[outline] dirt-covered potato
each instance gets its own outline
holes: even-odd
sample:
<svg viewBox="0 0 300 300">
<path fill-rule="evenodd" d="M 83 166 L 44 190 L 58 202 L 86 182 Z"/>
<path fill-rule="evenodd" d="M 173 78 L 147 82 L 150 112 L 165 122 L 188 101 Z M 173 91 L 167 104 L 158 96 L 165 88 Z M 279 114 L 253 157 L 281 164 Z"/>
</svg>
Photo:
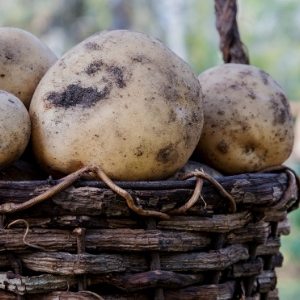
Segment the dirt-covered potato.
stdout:
<svg viewBox="0 0 300 300">
<path fill-rule="evenodd" d="M 204 95 L 204 116 L 205 122 L 201 138 L 196 151 L 200 156 L 202 161 L 225 174 L 234 174 L 259 171 L 264 168 L 284 163 L 291 153 L 293 142 L 293 122 L 289 104 L 287 98 L 282 89 L 267 73 L 253 66 L 236 64 L 225 64 L 206 71 L 198 76 Z"/>
<path fill-rule="evenodd" d="M 18 98 L 11 94 L 5 91 L 0 90 L 0 158 L 0 170 L 1 170 L 8 166 L 18 159 L 22 154 L 26 147 L 29 141 L 30 136 L 31 128 L 30 120 L 28 112 L 24 105 Z"/>
<path fill-rule="evenodd" d="M 167 179 L 170 181 L 175 180 L 180 180 L 186 175 L 192 172 L 201 171 L 202 171 L 208 175 L 215 178 L 222 177 L 223 175 L 219 172 L 212 168 L 206 165 L 196 161 L 189 160 L 185 165 L 172 176 L 169 178 Z M 194 180 L 195 178 L 196 177 L 191 177 L 190 180 Z"/>
<path fill-rule="evenodd" d="M 42 77 L 53 63 L 57 60 L 56 55 L 41 41 L 35 36 L 28 32 L 18 28 L 8 27 L 2 27 L 0 30 L 0 89 L 12 93 L 22 101 L 28 109 L 33 94 L 37 85 Z"/>
<path fill-rule="evenodd" d="M 201 88 L 196 76 L 189 65 L 156 39 L 141 33 L 123 30 L 98 32 L 73 48 L 54 64 L 40 82 L 35 92 L 30 108 L 30 114 L 32 121 L 32 143 L 35 154 L 41 166 L 50 174 L 67 174 L 92 163 L 98 164 L 113 180 L 156 180 L 168 178 L 184 165 L 188 160 L 199 140 L 203 124 L 202 95 Z"/>
</svg>

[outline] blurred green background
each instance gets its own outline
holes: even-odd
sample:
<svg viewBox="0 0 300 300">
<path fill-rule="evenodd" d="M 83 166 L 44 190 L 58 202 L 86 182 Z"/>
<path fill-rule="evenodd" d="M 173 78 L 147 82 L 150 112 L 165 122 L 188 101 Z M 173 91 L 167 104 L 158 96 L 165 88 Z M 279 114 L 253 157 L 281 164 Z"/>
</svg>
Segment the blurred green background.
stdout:
<svg viewBox="0 0 300 300">
<path fill-rule="evenodd" d="M 8 1 L 0 0 L 0 27 L 9 26 L 22 28 L 34 34 L 50 47 L 59 57 L 75 45 L 93 33 L 107 29 L 126 28 L 143 32 L 158 38 L 189 63 L 197 75 L 209 68 L 222 63 L 222 57 L 218 47 L 219 38 L 215 25 L 214 1 L 210 0 L 12 0 Z M 240 0 L 238 4 L 238 15 L 237 19 L 241 38 L 248 50 L 251 64 L 268 72 L 284 89 L 289 99 L 295 102 L 300 101 L 300 0 L 278 0 L 268 1 L 254 0 L 250 1 Z M 278 284 L 281 300 L 298 300 L 300 296 L 300 229 L 300 209 L 290 214 L 291 234 L 282 238 L 282 252 L 284 256 L 284 266 L 278 272 Z M 286 163 L 300 173 L 299 159 L 296 150 Z M 298 109 L 296 104 L 293 112 L 296 118 Z"/>
</svg>

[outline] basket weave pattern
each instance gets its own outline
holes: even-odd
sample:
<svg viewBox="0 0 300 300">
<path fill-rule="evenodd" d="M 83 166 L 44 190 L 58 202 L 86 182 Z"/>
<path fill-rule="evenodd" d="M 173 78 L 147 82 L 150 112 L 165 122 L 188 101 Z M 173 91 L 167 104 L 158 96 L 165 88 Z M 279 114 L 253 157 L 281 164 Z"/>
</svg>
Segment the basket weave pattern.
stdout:
<svg viewBox="0 0 300 300">
<path fill-rule="evenodd" d="M 247 174 L 219 178 L 218 182 L 232 195 L 237 205 L 237 211 L 233 213 L 228 212 L 228 203 L 210 183 L 205 180 L 200 199 L 186 213 L 163 220 L 136 215 L 128 207 L 125 200 L 100 182 L 78 182 L 56 196 L 23 211 L 2 215 L 2 229 L 0 233 L 0 299 L 7 299 L 140 299 L 266 299 L 278 299 L 275 269 L 281 266 L 283 258 L 279 251 L 280 245 L 280 235 L 289 233 L 290 229 L 287 214 L 298 197 L 298 187 L 285 172 L 262 174 Z M 184 204 L 194 192 L 195 180 L 174 182 L 151 182 L 117 183 L 132 195 L 136 204 L 146 209 L 167 212 Z M 38 182 L 0 182 L 1 204 L 6 202 L 21 203 L 47 190 L 53 183 L 42 181 Z M 288 193 L 284 205 L 277 206 Z M 7 228 L 14 220 L 18 221 Z M 28 233 L 24 236 L 27 225 Z"/>
</svg>

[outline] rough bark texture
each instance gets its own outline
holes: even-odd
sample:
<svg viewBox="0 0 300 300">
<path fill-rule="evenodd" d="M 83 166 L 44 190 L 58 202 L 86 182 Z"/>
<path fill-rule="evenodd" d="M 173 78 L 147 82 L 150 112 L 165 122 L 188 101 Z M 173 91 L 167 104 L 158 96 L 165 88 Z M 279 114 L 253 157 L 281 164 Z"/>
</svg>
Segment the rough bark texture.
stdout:
<svg viewBox="0 0 300 300">
<path fill-rule="evenodd" d="M 209 246 L 212 241 L 212 238 L 209 233 L 214 233 L 223 232 L 225 241 L 229 244 L 252 242 L 262 244 L 266 241 L 271 231 L 270 223 L 261 221 L 256 223 L 249 223 L 245 225 L 243 213 L 240 217 L 240 222 L 235 224 L 235 228 L 227 225 L 232 221 L 229 214 L 226 219 L 223 215 L 220 216 L 223 220 L 221 231 L 219 227 L 213 228 L 214 223 L 211 223 L 211 228 L 203 226 L 201 219 L 197 221 L 194 217 L 181 217 L 175 218 L 175 226 L 171 220 L 168 227 L 165 225 L 156 230 L 132 229 L 121 228 L 111 229 L 87 229 L 85 235 L 85 244 L 86 250 L 90 252 L 97 251 L 111 251 L 134 252 L 146 251 L 177 252 L 197 251 L 202 250 Z M 77 238 L 73 230 L 61 229 L 45 229 L 35 228 L 29 230 L 26 239 L 28 243 L 42 248 L 47 251 L 75 251 L 77 248 Z M 31 250 L 31 247 L 23 242 L 24 233 L 25 229 L 6 229 L 0 231 L 0 251 L 6 250 L 15 251 Z M 289 231 L 289 223 L 285 221 L 279 223 L 279 233 L 285 233 Z M 188 227 L 182 226 L 185 222 L 188 223 Z M 225 224 L 229 229 L 224 229 Z M 208 220 L 213 221 L 213 217 Z"/>
<path fill-rule="evenodd" d="M 215 0 L 216 26 L 220 36 L 220 49 L 223 55 L 223 59 L 225 63 L 234 63 L 249 64 L 248 54 L 244 45 L 241 41 L 236 18 L 237 12 L 237 5 L 236 0 Z"/>
<path fill-rule="evenodd" d="M 127 254 L 101 254 L 97 255 L 85 254 L 79 255 L 62 252 L 54 253 L 41 252 L 32 254 L 19 254 L 26 268 L 40 272 L 44 271 L 48 273 L 69 275 L 67 274 L 81 274 L 85 273 L 92 274 L 103 274 L 111 272 L 123 272 L 127 271 L 136 272 L 141 272 L 146 271 L 149 267 L 149 263 L 141 254 L 137 255 Z M 183 253 L 178 253 L 170 255 L 162 254 L 160 259 L 162 270 L 181 272 L 197 272 L 215 270 L 221 270 L 241 260 L 246 260 L 249 256 L 247 246 L 243 245 L 232 245 L 218 251 Z"/>
<path fill-rule="evenodd" d="M 206 204 L 206 209 L 201 198 L 186 213 L 163 220 L 141 217 L 130 211 L 125 200 L 113 192 L 101 182 L 78 182 L 57 195 L 23 211 L 13 213 L 1 214 L 0 243 L 0 299 L 60 299 L 117 299 L 230 299 L 238 297 L 250 300 L 267 294 L 275 296 L 276 276 L 273 268 L 282 266 L 282 257 L 279 252 L 280 244 L 280 235 L 290 233 L 290 225 L 287 218 L 287 209 L 297 198 L 298 188 L 294 185 L 288 205 L 279 210 L 259 212 L 255 209 L 273 207 L 283 196 L 289 184 L 288 178 L 284 172 L 275 174 L 248 174 L 219 178 L 218 181 L 236 201 L 238 210 L 235 214 L 229 213 L 228 202 L 211 184 L 205 181 L 201 194 Z M 124 182 L 119 184 L 132 195 L 136 204 L 148 209 L 166 212 L 187 202 L 193 193 L 195 180 L 174 182 Z M 0 205 L 7 202 L 14 203 L 22 203 L 48 189 L 54 182 L 8 182 L 0 181 Z M 19 219 L 21 221 L 7 228 L 10 223 Z M 83 293 L 87 290 L 95 294 Z"/>
</svg>

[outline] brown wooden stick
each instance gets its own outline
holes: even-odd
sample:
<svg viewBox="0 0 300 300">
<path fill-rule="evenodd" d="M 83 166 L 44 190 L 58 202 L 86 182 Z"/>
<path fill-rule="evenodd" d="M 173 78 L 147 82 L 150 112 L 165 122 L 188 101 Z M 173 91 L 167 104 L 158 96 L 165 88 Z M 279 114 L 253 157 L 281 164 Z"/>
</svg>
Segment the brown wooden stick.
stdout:
<svg viewBox="0 0 300 300">
<path fill-rule="evenodd" d="M 37 204 L 44 201 L 45 200 L 50 198 L 64 190 L 76 181 L 85 173 L 90 171 L 91 167 L 89 166 L 81 169 L 69 175 L 62 179 L 62 181 L 58 184 L 57 185 L 50 188 L 45 192 L 21 204 L 7 203 L 0 205 L 0 213 L 13 213 L 19 211 L 24 210 Z"/>
<path fill-rule="evenodd" d="M 276 204 L 272 206 L 266 207 L 258 207 L 250 208 L 251 210 L 260 211 L 258 212 L 274 211 L 278 210 L 285 206 L 291 199 L 294 193 L 295 187 L 295 186 L 297 183 L 296 179 L 293 172 L 287 169 L 285 171 L 287 174 L 289 178 L 289 185 L 287 189 L 285 191 L 282 196 Z"/>
<path fill-rule="evenodd" d="M 233 213 L 237 212 L 236 211 L 236 203 L 234 199 L 218 182 L 213 178 L 207 174 L 201 171 L 195 171 L 197 172 L 192 172 L 184 176 L 183 179 L 187 179 L 196 176 L 194 177 L 199 177 L 205 179 L 211 183 L 220 193 L 223 196 L 228 199 L 230 207 L 230 211 Z"/>
<path fill-rule="evenodd" d="M 256 173 L 259 173 L 257 174 L 263 173 L 267 173 L 278 172 L 283 171 L 288 174 L 289 176 L 289 186 L 288 190 L 291 190 L 292 186 L 296 185 L 298 189 L 298 196 L 295 203 L 294 203 L 288 208 L 288 212 L 290 212 L 298 208 L 300 203 L 300 178 L 296 172 L 291 168 L 287 166 L 283 165 L 278 165 L 276 166 L 272 166 L 264 169 Z M 286 171 L 288 171 L 293 174 L 293 179 L 291 182 L 291 174 L 289 175 L 288 172 Z M 292 194 L 292 192 L 290 191 L 286 191 L 286 193 L 288 192 L 291 196 Z M 295 180 L 297 182 L 294 182 L 294 178 Z"/>
<path fill-rule="evenodd" d="M 91 165 L 83 168 L 63 178 L 61 182 L 55 186 L 49 189 L 45 192 L 21 204 L 7 203 L 0 205 L 0 213 L 13 213 L 19 211 L 24 210 L 37 204 L 45 200 L 50 198 L 64 190 L 82 177 L 85 173 L 89 172 L 93 172 L 97 174 L 99 178 L 109 186 L 113 191 L 117 193 L 125 199 L 128 206 L 132 210 L 138 214 L 144 216 L 151 216 L 156 217 L 162 219 L 168 219 L 171 217 L 169 215 L 157 211 L 149 210 L 145 210 L 140 207 L 136 206 L 133 199 L 129 193 L 115 184 L 95 163 Z"/>
<path fill-rule="evenodd" d="M 102 171 L 100 167 L 95 164 L 91 166 L 92 170 L 98 175 L 101 180 L 105 182 L 108 186 L 110 188 L 125 199 L 127 204 L 129 208 L 139 215 L 151 217 L 156 217 L 160 219 L 168 219 L 171 217 L 170 216 L 164 213 L 152 210 L 145 210 L 139 206 L 135 205 L 134 201 L 131 195 L 125 190 L 121 188 L 117 185 Z"/>
<path fill-rule="evenodd" d="M 241 41 L 236 18 L 237 12 L 237 5 L 236 0 L 215 0 L 216 26 L 219 33 L 220 39 L 220 49 L 223 55 L 223 59 L 225 63 L 232 63 L 249 64 L 249 58 L 244 45 Z"/>
</svg>

